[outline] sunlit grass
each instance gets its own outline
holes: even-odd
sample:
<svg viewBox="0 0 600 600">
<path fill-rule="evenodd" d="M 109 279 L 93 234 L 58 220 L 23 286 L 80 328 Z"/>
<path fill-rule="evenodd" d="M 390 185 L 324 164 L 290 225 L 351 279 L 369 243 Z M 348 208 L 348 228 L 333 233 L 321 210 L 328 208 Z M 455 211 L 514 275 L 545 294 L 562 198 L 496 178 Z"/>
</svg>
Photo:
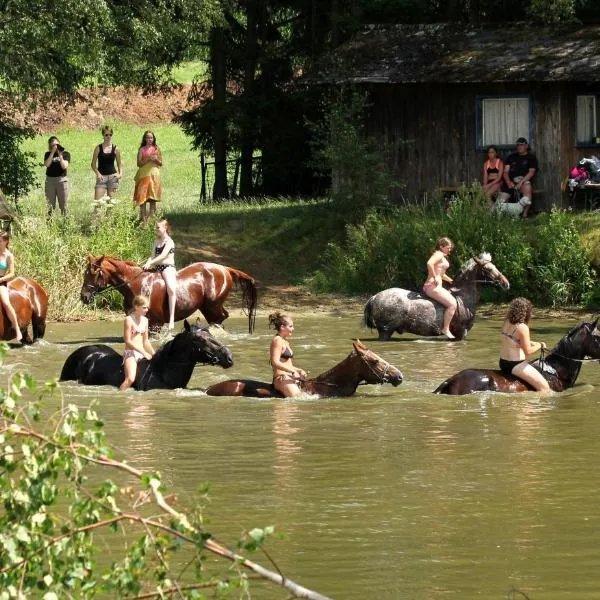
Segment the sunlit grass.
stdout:
<svg viewBox="0 0 600 600">
<path fill-rule="evenodd" d="M 206 76 L 207 66 L 205 62 L 201 61 L 189 61 L 184 63 L 173 69 L 172 75 L 175 82 L 182 84 L 187 84 L 191 83 L 196 79 L 202 79 Z"/>
</svg>

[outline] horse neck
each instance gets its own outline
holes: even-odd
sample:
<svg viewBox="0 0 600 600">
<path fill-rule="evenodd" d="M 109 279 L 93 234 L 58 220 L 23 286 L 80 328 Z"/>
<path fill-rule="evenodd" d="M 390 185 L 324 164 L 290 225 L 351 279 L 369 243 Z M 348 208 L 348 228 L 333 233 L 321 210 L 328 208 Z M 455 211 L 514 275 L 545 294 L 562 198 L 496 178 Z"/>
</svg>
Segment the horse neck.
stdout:
<svg viewBox="0 0 600 600">
<path fill-rule="evenodd" d="M 316 383 L 324 383 L 331 387 L 331 395 L 339 395 L 352 394 L 364 377 L 362 371 L 364 368 L 364 362 L 354 351 L 339 363 L 327 371 L 310 380 Z"/>
<path fill-rule="evenodd" d="M 130 265 L 118 259 L 112 258 L 106 260 L 111 265 L 112 269 L 108 272 L 109 276 L 108 283 L 114 286 L 120 286 L 116 289 L 121 292 L 126 298 L 133 298 L 138 292 L 134 290 L 131 283 L 139 274 L 142 269 L 136 265 Z M 129 285 L 121 285 L 126 283 Z"/>
<path fill-rule="evenodd" d="M 578 377 L 582 364 L 580 360 L 584 359 L 585 353 L 582 347 L 577 347 L 566 337 L 559 341 L 555 347 L 546 356 L 545 360 L 556 372 L 558 378 L 568 383 L 568 385 L 573 385 Z"/>
<path fill-rule="evenodd" d="M 476 268 L 459 272 L 459 273 L 454 280 L 452 287 L 458 288 L 459 291 L 454 294 L 460 297 L 465 307 L 466 308 L 472 311 L 475 307 L 479 298 L 479 292 L 477 283 Z"/>
<path fill-rule="evenodd" d="M 149 367 L 152 371 L 152 375 L 156 376 L 163 380 L 169 387 L 178 388 L 182 388 L 186 387 L 193 373 L 196 363 L 190 358 L 191 352 L 178 349 L 175 344 L 176 340 L 172 339 L 157 350 L 151 360 Z"/>
</svg>

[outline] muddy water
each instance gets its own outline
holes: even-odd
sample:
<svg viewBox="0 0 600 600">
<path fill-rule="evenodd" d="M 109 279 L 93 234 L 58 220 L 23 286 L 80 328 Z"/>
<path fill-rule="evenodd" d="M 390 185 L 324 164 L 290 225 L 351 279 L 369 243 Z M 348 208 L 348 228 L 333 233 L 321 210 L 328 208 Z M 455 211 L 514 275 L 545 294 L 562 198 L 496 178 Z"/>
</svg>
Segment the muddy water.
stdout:
<svg viewBox="0 0 600 600">
<path fill-rule="evenodd" d="M 209 516 L 213 533 L 232 545 L 242 530 L 274 523 L 289 539 L 272 543 L 271 549 L 284 573 L 307 586 L 338 599 L 505 598 L 513 587 L 526 593 L 532 600 L 597 599 L 600 593 L 599 497 L 600 493 L 600 365 L 585 364 L 575 390 L 541 399 L 534 394 L 443 397 L 429 393 L 447 376 L 465 366 L 495 366 L 499 322 L 479 319 L 466 342 L 423 341 L 407 336 L 381 344 L 352 317 L 296 315 L 295 363 L 314 375 L 340 361 L 351 349 L 351 339 L 359 335 L 368 346 L 404 371 L 405 381 L 401 386 L 364 386 L 350 399 L 280 401 L 206 397 L 200 389 L 231 375 L 270 379 L 267 351 L 270 335 L 262 318 L 255 335 L 245 334 L 246 320 L 230 318 L 226 338 L 236 362 L 230 371 L 198 366 L 188 390 L 119 394 L 110 389 L 64 384 L 65 398 L 83 404 L 98 397 L 109 437 L 130 462 L 145 469 L 159 469 L 170 488 L 178 491 L 181 505 L 188 503 L 200 483 L 212 482 Z M 81 344 L 102 341 L 119 348 L 120 323 L 50 324 L 45 343 L 11 353 L 2 371 L 26 368 L 42 381 L 58 374 L 66 356 Z M 537 320 L 533 323 L 534 337 L 552 345 L 576 322 Z M 255 598 L 282 597 L 260 589 Z"/>
</svg>

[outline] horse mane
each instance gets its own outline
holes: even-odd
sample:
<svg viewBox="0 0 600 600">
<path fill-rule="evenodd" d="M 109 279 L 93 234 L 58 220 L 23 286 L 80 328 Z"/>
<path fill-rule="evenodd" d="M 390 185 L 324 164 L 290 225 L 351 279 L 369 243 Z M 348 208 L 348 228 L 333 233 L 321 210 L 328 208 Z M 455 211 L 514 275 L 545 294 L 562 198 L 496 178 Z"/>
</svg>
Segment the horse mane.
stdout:
<svg viewBox="0 0 600 600">
<path fill-rule="evenodd" d="M 312 381 L 320 381 L 326 378 L 335 370 L 355 355 L 359 355 L 356 350 L 352 350 L 349 355 L 348 355 L 343 359 L 328 370 L 318 375 Z"/>
<path fill-rule="evenodd" d="M 549 353 L 555 352 L 563 354 L 571 350 L 572 343 L 572 339 L 576 333 L 580 331 L 582 327 L 589 325 L 591 326 L 593 324 L 590 322 L 585 322 L 585 321 L 571 328 L 556 344 Z"/>
<path fill-rule="evenodd" d="M 133 261 L 129 260 L 120 259 L 112 256 L 105 255 L 101 258 L 110 262 L 112 261 L 116 261 L 124 264 L 128 266 L 140 267 L 139 266 L 139 264 Z"/>
</svg>

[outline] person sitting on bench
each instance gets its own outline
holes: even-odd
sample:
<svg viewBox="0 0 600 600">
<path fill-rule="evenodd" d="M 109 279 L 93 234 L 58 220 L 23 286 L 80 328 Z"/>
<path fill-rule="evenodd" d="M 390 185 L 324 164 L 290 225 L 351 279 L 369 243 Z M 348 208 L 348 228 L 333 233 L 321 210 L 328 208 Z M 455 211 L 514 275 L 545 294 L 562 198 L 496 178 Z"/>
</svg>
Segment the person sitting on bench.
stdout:
<svg viewBox="0 0 600 600">
<path fill-rule="evenodd" d="M 517 151 L 509 155 L 505 162 L 502 191 L 498 195 L 496 206 L 497 210 L 503 211 L 518 216 L 527 217 L 532 201 L 532 180 L 538 168 L 537 158 L 529 150 L 527 138 L 521 137 L 516 140 Z M 512 194 L 515 198 L 515 202 L 507 202 Z"/>
</svg>

